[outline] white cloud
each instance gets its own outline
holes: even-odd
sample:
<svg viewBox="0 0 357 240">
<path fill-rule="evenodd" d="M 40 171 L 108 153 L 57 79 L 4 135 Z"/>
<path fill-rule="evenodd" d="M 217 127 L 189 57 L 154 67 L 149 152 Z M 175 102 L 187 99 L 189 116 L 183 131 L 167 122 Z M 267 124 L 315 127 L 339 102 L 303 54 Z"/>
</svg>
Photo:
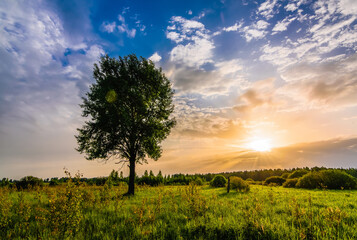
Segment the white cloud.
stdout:
<svg viewBox="0 0 357 240">
<path fill-rule="evenodd" d="M 286 18 L 281 21 L 280 21 L 276 24 L 272 30 L 274 32 L 281 32 L 287 30 L 288 25 L 294 21 L 295 19 L 296 21 L 296 17 L 291 17 L 293 18 L 286 17 Z"/>
<path fill-rule="evenodd" d="M 233 74 L 234 78 L 235 77 L 237 76 L 235 75 L 243 70 L 243 65 L 240 59 L 233 59 L 228 61 L 217 62 L 215 65 L 219 70 L 220 73 L 225 76 Z"/>
<path fill-rule="evenodd" d="M 247 26 L 241 29 L 240 32 L 242 32 L 247 42 L 249 42 L 254 39 L 260 39 L 266 36 L 268 32 L 266 29 L 269 25 L 269 23 L 263 20 L 260 20 L 256 22 L 249 26 Z"/>
<path fill-rule="evenodd" d="M 232 26 L 223 28 L 223 31 L 229 32 L 233 31 L 237 31 L 242 28 L 243 24 L 243 21 L 242 21 L 238 23 L 236 23 Z"/>
<path fill-rule="evenodd" d="M 196 66 L 198 67 L 206 63 L 212 62 L 213 55 L 212 51 L 214 48 L 213 42 L 208 39 L 196 37 L 193 41 L 193 43 L 189 43 L 185 45 L 181 44 L 173 48 L 170 54 L 170 59 L 171 61 L 186 65 L 191 67 Z"/>
<path fill-rule="evenodd" d="M 116 28 L 116 23 L 114 22 L 109 23 L 107 22 L 103 22 L 102 25 L 102 29 L 106 32 L 110 33 L 114 32 L 115 28 Z"/>
<path fill-rule="evenodd" d="M 260 39 L 266 36 L 268 32 L 267 30 L 266 30 L 269 25 L 269 23 L 263 20 L 259 20 L 253 23 L 249 26 L 247 26 L 243 27 L 244 21 L 242 20 L 238 23 L 236 23 L 232 26 L 226 27 L 221 30 L 227 32 L 237 31 L 241 33 L 243 33 L 243 37 L 245 38 L 247 42 L 249 42 L 254 39 Z M 213 34 L 215 36 L 221 34 L 221 31 L 218 31 Z"/>
<path fill-rule="evenodd" d="M 142 24 L 143 23 L 139 20 L 138 20 L 134 23 L 136 23 L 136 27 L 142 32 L 144 32 L 146 28 L 146 26 Z"/>
<path fill-rule="evenodd" d="M 102 46 L 81 42 L 73 42 L 73 39 L 68 40 L 61 20 L 56 13 L 46 8 L 38 2 L 25 2 L 19 3 L 12 1 L 0 1 L 0 59 L 2 63 L 0 67 L 0 143 L 0 150 L 3 159 L 18 159 L 25 168 L 41 161 L 51 161 L 52 156 L 58 155 L 64 158 L 74 158 L 76 154 L 73 149 L 75 128 L 80 125 L 80 110 L 78 106 L 84 93 L 92 81 L 92 72 L 93 64 L 103 52 Z M 57 168 L 62 169 L 62 164 Z M 82 50 L 79 54 L 76 50 Z M 41 154 L 41 160 L 37 158 Z M 22 151 L 18 151 L 20 147 Z"/>
<path fill-rule="evenodd" d="M 294 40 L 288 38 L 277 46 L 273 46 L 272 44 L 266 44 L 261 50 L 263 54 L 260 56 L 260 60 L 269 62 L 277 66 L 278 66 L 278 71 L 282 71 L 287 67 L 300 62 L 318 63 L 324 60 L 325 54 L 329 54 L 334 50 L 344 47 L 355 51 L 357 48 L 357 33 L 354 28 L 357 17 L 356 15 L 346 14 L 339 8 L 339 1 L 316 1 L 313 6 L 315 13 L 312 17 L 303 16 L 293 17 L 288 17 L 276 24 L 273 29 L 273 35 L 279 31 L 285 31 L 290 23 L 296 19 L 306 26 L 309 26 L 304 36 L 298 38 Z M 298 6 L 304 3 L 300 1 L 296 3 Z M 334 55 L 330 55 L 332 58 Z"/>
<path fill-rule="evenodd" d="M 257 29 L 252 29 L 246 28 L 248 29 L 244 29 L 245 37 L 247 41 L 248 42 L 249 42 L 253 39 L 260 39 L 264 37 L 267 33 L 266 31 L 261 31 Z"/>
<path fill-rule="evenodd" d="M 172 17 L 170 23 L 172 24 L 167 29 L 166 35 L 168 39 L 180 43 L 184 41 L 189 42 L 185 44 L 180 44 L 173 48 L 170 53 L 170 59 L 171 61 L 179 64 L 183 64 L 190 67 L 199 67 L 206 63 L 212 62 L 212 60 L 214 45 L 209 34 L 209 32 L 202 23 L 194 20 L 189 20 L 179 16 Z"/>
<path fill-rule="evenodd" d="M 290 11 L 293 12 L 298 9 L 297 5 L 294 3 L 290 3 L 286 5 L 285 8 L 286 11 Z"/>
<path fill-rule="evenodd" d="M 294 99 L 304 107 L 322 108 L 331 107 L 330 111 L 334 111 L 346 107 L 356 106 L 357 100 L 357 54 L 343 59 L 341 56 L 334 59 L 330 59 L 320 64 L 316 64 L 312 65 L 307 63 L 302 63 L 293 66 L 284 71 L 281 76 L 287 83 L 280 91 L 285 94 Z"/>
<path fill-rule="evenodd" d="M 176 26 L 174 25 L 170 25 L 172 26 L 168 26 L 167 29 L 168 30 L 175 30 L 176 28 Z"/>
<path fill-rule="evenodd" d="M 105 53 L 103 49 L 100 45 L 94 44 L 89 47 L 89 49 L 86 49 L 85 54 L 87 57 L 93 61 L 99 60 L 99 57 L 103 55 Z M 90 62 L 89 64 L 91 64 Z"/>
<path fill-rule="evenodd" d="M 125 19 L 123 15 L 119 14 L 118 16 L 118 20 L 122 23 L 125 23 Z"/>
<path fill-rule="evenodd" d="M 199 22 L 194 20 L 189 20 L 184 18 L 180 16 L 175 16 L 173 17 L 172 17 L 170 22 L 172 25 L 167 27 L 166 36 L 169 39 L 176 42 L 177 43 L 181 42 L 185 40 L 193 40 L 193 36 L 197 36 L 208 37 L 206 33 L 207 31 L 202 23 Z"/>
<path fill-rule="evenodd" d="M 125 32 L 127 32 L 127 36 L 130 38 L 134 38 L 136 34 L 136 29 L 130 29 L 129 31 L 129 29 Z"/>
<path fill-rule="evenodd" d="M 239 88 L 245 86 L 246 84 L 242 61 L 238 59 L 233 59 L 228 61 L 220 60 L 214 60 L 214 51 L 215 46 L 211 36 L 217 35 L 207 30 L 201 22 L 193 20 L 188 20 L 181 17 L 172 17 L 171 21 L 166 33 L 167 38 L 179 44 L 170 51 L 170 59 L 171 67 L 166 71 L 168 77 L 173 80 L 174 88 L 178 90 L 178 95 L 189 93 L 202 94 L 202 96 L 210 96 L 216 94 L 221 95 L 227 94 L 232 87 Z M 268 23 L 264 21 L 260 21 L 256 24 L 256 28 L 263 29 L 267 27 Z M 240 26 L 227 27 L 221 31 L 233 31 Z"/>
<path fill-rule="evenodd" d="M 296 63 L 297 59 L 290 55 L 295 51 L 291 48 L 282 46 L 272 46 L 269 44 L 265 44 L 260 50 L 264 53 L 258 58 L 262 61 L 267 61 L 281 68 L 284 68 L 292 64 Z"/>
<path fill-rule="evenodd" d="M 213 95 L 225 96 L 233 88 L 245 88 L 248 84 L 245 77 L 244 65 L 240 59 L 233 59 L 228 61 L 220 61 L 212 63 L 213 70 L 198 69 L 194 67 L 182 66 L 172 66 L 171 69 L 167 70 L 166 75 L 173 81 L 175 90 L 177 90 L 176 95 L 184 95 L 188 93 L 200 94 L 205 97 Z"/>
<path fill-rule="evenodd" d="M 257 21 L 255 25 L 257 29 L 266 29 L 269 25 L 269 23 L 263 20 L 258 20 L 260 21 Z"/>
<path fill-rule="evenodd" d="M 178 43 L 184 40 L 184 39 L 179 33 L 175 32 L 167 32 L 166 35 L 167 38 Z"/>
<path fill-rule="evenodd" d="M 273 17 L 274 11 L 274 7 L 276 6 L 277 2 L 277 0 L 266 0 L 266 1 L 262 3 L 259 7 L 257 11 L 257 14 L 264 16 L 268 20 Z"/>
<path fill-rule="evenodd" d="M 125 23 L 125 19 L 124 16 L 120 15 L 118 15 L 118 19 L 121 23 L 122 24 L 117 26 L 117 27 L 120 33 L 126 33 L 129 38 L 134 38 L 136 34 L 136 29 L 134 28 L 130 29 L 128 25 L 128 24 Z"/>
<path fill-rule="evenodd" d="M 88 45 L 86 43 L 82 42 L 74 45 L 71 45 L 71 49 L 76 50 L 74 51 L 86 49 L 88 48 Z"/>
<path fill-rule="evenodd" d="M 139 20 L 137 15 L 133 15 L 135 16 L 130 18 L 131 20 L 135 20 L 135 27 L 131 28 L 130 28 L 128 23 L 126 21 L 124 14 L 126 14 L 129 9 L 130 8 L 124 8 L 121 14 L 119 14 L 117 18 L 119 22 L 119 23 L 114 22 L 116 21 L 110 22 L 106 21 L 102 23 L 101 28 L 102 31 L 110 33 L 114 33 L 116 30 L 120 33 L 126 33 L 127 37 L 131 38 L 135 38 L 137 31 L 143 32 L 144 35 L 145 33 L 146 26 Z"/>
<path fill-rule="evenodd" d="M 190 99 L 178 98 L 175 102 L 175 116 L 177 120 L 177 125 L 173 131 L 173 135 L 179 135 L 180 137 L 201 138 L 210 138 L 214 137 L 219 138 L 236 138 L 244 134 L 245 130 L 243 124 L 239 121 L 234 121 L 226 117 L 219 116 L 218 112 L 222 109 L 217 109 L 206 107 L 198 107 L 191 103 Z"/>
<path fill-rule="evenodd" d="M 357 4 L 355 0 L 340 0 L 338 4 L 339 8 L 343 14 L 348 15 L 357 15 Z"/>
<path fill-rule="evenodd" d="M 149 56 L 149 60 L 153 61 L 154 62 L 159 62 L 162 58 L 156 51 L 150 58 Z"/>
<path fill-rule="evenodd" d="M 201 19 L 211 12 L 211 10 L 203 10 L 203 11 L 199 13 L 200 14 L 192 19 L 196 20 L 200 20 Z"/>
<path fill-rule="evenodd" d="M 171 18 L 171 23 L 178 24 L 178 22 L 181 26 L 181 28 L 184 33 L 188 33 L 194 30 L 204 30 L 204 25 L 200 22 L 193 20 L 189 20 L 184 18 L 180 16 L 175 16 Z"/>
</svg>

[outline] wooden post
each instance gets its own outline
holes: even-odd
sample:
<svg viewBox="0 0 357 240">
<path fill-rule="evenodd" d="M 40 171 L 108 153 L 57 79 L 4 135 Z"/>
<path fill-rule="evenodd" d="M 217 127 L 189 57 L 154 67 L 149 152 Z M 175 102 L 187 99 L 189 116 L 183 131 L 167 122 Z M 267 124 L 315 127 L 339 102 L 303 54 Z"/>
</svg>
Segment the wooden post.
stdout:
<svg viewBox="0 0 357 240">
<path fill-rule="evenodd" d="M 230 191 L 230 177 L 228 177 L 227 191 L 228 194 Z"/>
</svg>

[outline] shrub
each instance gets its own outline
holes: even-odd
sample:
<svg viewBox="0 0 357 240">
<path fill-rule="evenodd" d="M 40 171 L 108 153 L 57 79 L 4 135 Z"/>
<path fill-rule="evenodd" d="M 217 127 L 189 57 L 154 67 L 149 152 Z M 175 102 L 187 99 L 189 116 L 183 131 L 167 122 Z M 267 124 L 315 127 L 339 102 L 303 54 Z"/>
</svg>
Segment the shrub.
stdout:
<svg viewBox="0 0 357 240">
<path fill-rule="evenodd" d="M 281 176 L 282 178 L 287 179 L 290 174 L 291 173 L 283 173 Z"/>
<path fill-rule="evenodd" d="M 307 174 L 300 178 L 295 187 L 302 188 L 313 189 L 317 188 L 338 189 L 356 189 L 357 185 L 356 180 L 350 175 L 345 172 L 338 170 L 323 170 L 318 172 L 314 171 Z"/>
<path fill-rule="evenodd" d="M 244 181 L 253 182 L 255 181 L 251 178 L 248 178 Z"/>
<path fill-rule="evenodd" d="M 198 177 L 193 181 L 194 184 L 200 186 L 204 185 L 204 180 L 203 182 L 202 178 Z"/>
<path fill-rule="evenodd" d="M 19 189 L 25 189 L 37 186 L 42 186 L 43 184 L 43 180 L 39 178 L 31 176 L 27 176 L 22 178 L 16 183 L 16 187 Z"/>
<path fill-rule="evenodd" d="M 272 177 L 268 177 L 265 181 L 264 183 L 265 185 L 274 184 L 281 186 L 285 181 L 285 179 L 279 176 L 270 176 Z"/>
<path fill-rule="evenodd" d="M 299 179 L 298 178 L 294 178 L 292 179 L 288 179 L 283 183 L 283 187 L 288 188 L 294 188 L 296 185 Z"/>
<path fill-rule="evenodd" d="M 297 188 L 304 188 L 311 189 L 320 188 L 323 186 L 321 176 L 319 172 L 310 172 L 299 179 L 296 185 Z"/>
<path fill-rule="evenodd" d="M 324 170 L 320 172 L 322 180 L 323 185 L 327 187 L 325 188 L 332 189 L 356 189 L 356 179 L 350 175 L 343 171 L 337 170 Z"/>
<path fill-rule="evenodd" d="M 51 178 L 50 183 L 49 181 L 49 186 L 55 186 L 59 185 L 59 181 L 58 178 Z"/>
<path fill-rule="evenodd" d="M 49 207 L 49 214 L 48 218 L 49 222 L 49 226 L 55 236 L 55 239 L 73 239 L 80 226 L 83 219 L 82 207 L 83 199 L 83 192 L 80 187 L 81 186 L 76 184 L 73 180 L 77 180 L 72 178 L 67 182 L 65 191 L 57 191 L 54 195 L 50 196 L 48 201 Z M 78 182 L 78 176 L 77 179 Z"/>
<path fill-rule="evenodd" d="M 309 171 L 305 169 L 298 169 L 300 170 L 296 170 L 293 172 L 287 177 L 288 179 L 299 178 L 307 174 L 308 172 L 309 174 Z"/>
<path fill-rule="evenodd" d="M 230 177 L 230 186 L 231 188 L 236 190 L 237 191 L 248 192 L 250 189 L 250 187 L 248 183 L 241 178 L 239 177 L 234 176 Z"/>
<path fill-rule="evenodd" d="M 227 182 L 226 178 L 222 175 L 218 175 L 216 176 L 211 180 L 210 185 L 213 187 L 225 187 L 226 182 Z"/>
</svg>

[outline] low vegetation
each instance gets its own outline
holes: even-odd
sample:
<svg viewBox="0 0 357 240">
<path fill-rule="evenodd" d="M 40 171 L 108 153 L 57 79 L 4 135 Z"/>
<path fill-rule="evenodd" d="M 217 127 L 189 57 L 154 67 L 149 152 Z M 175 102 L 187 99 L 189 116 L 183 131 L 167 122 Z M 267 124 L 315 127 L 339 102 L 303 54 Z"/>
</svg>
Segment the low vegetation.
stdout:
<svg viewBox="0 0 357 240">
<path fill-rule="evenodd" d="M 39 187 L 43 185 L 43 180 L 39 178 L 31 176 L 27 176 L 22 178 L 17 182 L 16 187 L 19 189 L 24 189 L 36 187 Z"/>
<path fill-rule="evenodd" d="M 283 187 L 289 188 L 293 188 L 297 186 L 296 185 L 299 179 L 298 178 L 294 178 L 292 179 L 288 179 L 283 183 Z"/>
<path fill-rule="evenodd" d="M 283 178 L 278 176 L 270 176 L 272 177 L 268 177 L 265 181 L 264 184 L 267 185 L 275 185 L 280 186 L 287 180 Z"/>
<path fill-rule="evenodd" d="M 290 174 L 289 174 L 287 178 L 290 179 L 299 178 L 307 174 L 308 172 L 309 174 L 309 170 L 305 169 L 299 169 L 294 171 Z"/>
<path fill-rule="evenodd" d="M 216 188 L 191 184 L 187 186 L 166 186 L 150 187 L 145 185 L 137 187 L 137 194 L 132 197 L 122 197 L 127 190 L 127 186 L 89 186 L 74 179 L 68 181 L 65 185 L 40 187 L 19 191 L 8 187 L 0 188 L 0 239 L 187 239 L 357 239 L 357 231 L 355 227 L 357 223 L 357 192 L 350 190 L 316 190 L 290 189 L 257 185 L 251 185 L 249 192 L 232 191 L 228 195 L 225 188 Z"/>
<path fill-rule="evenodd" d="M 211 186 L 214 187 L 225 187 L 226 183 L 227 183 L 227 179 L 222 175 L 218 175 L 214 177 L 210 183 Z"/>
<path fill-rule="evenodd" d="M 249 183 L 243 180 L 242 178 L 233 176 L 233 177 L 230 178 L 230 185 L 231 189 L 238 191 L 244 192 L 248 192 L 250 189 Z"/>
<path fill-rule="evenodd" d="M 114 171 L 107 178 L 85 179 L 78 174 L 73 178 L 69 175 L 65 178 L 46 180 L 30 177 L 26 177 L 18 181 L 3 179 L 0 183 L 0 239 L 357 239 L 357 203 L 356 179 L 345 171 L 333 169 L 312 170 L 298 178 L 268 177 L 268 185 L 253 179 L 245 179 L 235 176 L 230 176 L 230 186 L 233 191 L 227 193 L 225 174 L 217 175 L 209 181 L 203 176 L 177 174 L 173 176 L 164 176 L 160 173 L 155 176 L 151 171 L 138 179 L 137 192 L 136 196 L 124 197 L 128 185 L 122 175 Z M 276 183 L 282 179 L 285 181 L 282 188 Z M 156 184 L 157 179 L 163 179 L 160 183 Z"/>
<path fill-rule="evenodd" d="M 156 176 L 151 170 L 147 175 L 140 176 L 136 176 L 135 183 L 139 185 L 148 185 L 152 186 L 161 185 L 187 185 L 192 182 L 195 182 L 199 177 L 203 182 L 209 182 L 217 175 L 223 175 L 226 179 L 233 176 L 240 177 L 251 184 L 258 185 L 263 183 L 268 178 L 272 176 L 279 176 L 285 179 L 294 172 L 301 172 L 300 169 L 304 172 L 316 172 L 326 170 L 334 170 L 321 167 L 316 167 L 310 168 L 304 167 L 306 168 L 280 169 L 268 169 L 249 171 L 244 171 L 228 172 L 216 174 L 209 173 L 205 174 L 195 174 L 191 175 L 187 174 L 182 174 L 164 175 L 159 172 Z M 118 172 L 113 170 L 109 177 L 82 178 L 78 181 L 85 182 L 87 185 L 104 186 L 109 180 L 111 185 L 116 186 L 128 183 L 128 177 L 124 177 L 122 172 Z M 55 177 L 50 179 L 43 179 L 43 183 L 53 186 L 64 184 L 68 181 L 68 177 L 59 178 Z M 0 186 L 10 186 L 17 185 L 19 181 L 3 178 L 0 182 Z M 352 168 L 348 169 L 335 169 L 346 173 L 356 178 L 357 176 L 357 169 Z"/>
<path fill-rule="evenodd" d="M 356 189 L 357 185 L 356 179 L 350 175 L 342 171 L 338 170 L 324 170 L 320 171 L 314 171 L 307 174 L 300 178 L 296 184 L 296 187 L 301 188 L 314 189 L 318 188 L 333 189 Z"/>
</svg>

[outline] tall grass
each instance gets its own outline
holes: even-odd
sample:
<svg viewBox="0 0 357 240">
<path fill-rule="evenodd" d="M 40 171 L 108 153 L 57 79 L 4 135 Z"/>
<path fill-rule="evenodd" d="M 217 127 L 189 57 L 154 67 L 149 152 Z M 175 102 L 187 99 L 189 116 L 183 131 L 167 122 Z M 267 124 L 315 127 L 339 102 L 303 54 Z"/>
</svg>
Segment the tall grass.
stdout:
<svg viewBox="0 0 357 240">
<path fill-rule="evenodd" d="M 74 180 L 68 182 L 65 186 L 46 187 L 19 191 L 0 187 L 0 239 L 159 239 L 357 239 L 357 192 L 349 190 L 308 190 L 252 185 L 250 192 L 238 192 L 234 191 L 227 194 L 225 188 L 212 188 L 208 186 L 199 186 L 192 184 L 188 186 L 160 186 L 156 187 L 138 186 L 137 194 L 132 197 L 122 197 L 126 190 L 126 186 L 86 186 Z"/>
</svg>

